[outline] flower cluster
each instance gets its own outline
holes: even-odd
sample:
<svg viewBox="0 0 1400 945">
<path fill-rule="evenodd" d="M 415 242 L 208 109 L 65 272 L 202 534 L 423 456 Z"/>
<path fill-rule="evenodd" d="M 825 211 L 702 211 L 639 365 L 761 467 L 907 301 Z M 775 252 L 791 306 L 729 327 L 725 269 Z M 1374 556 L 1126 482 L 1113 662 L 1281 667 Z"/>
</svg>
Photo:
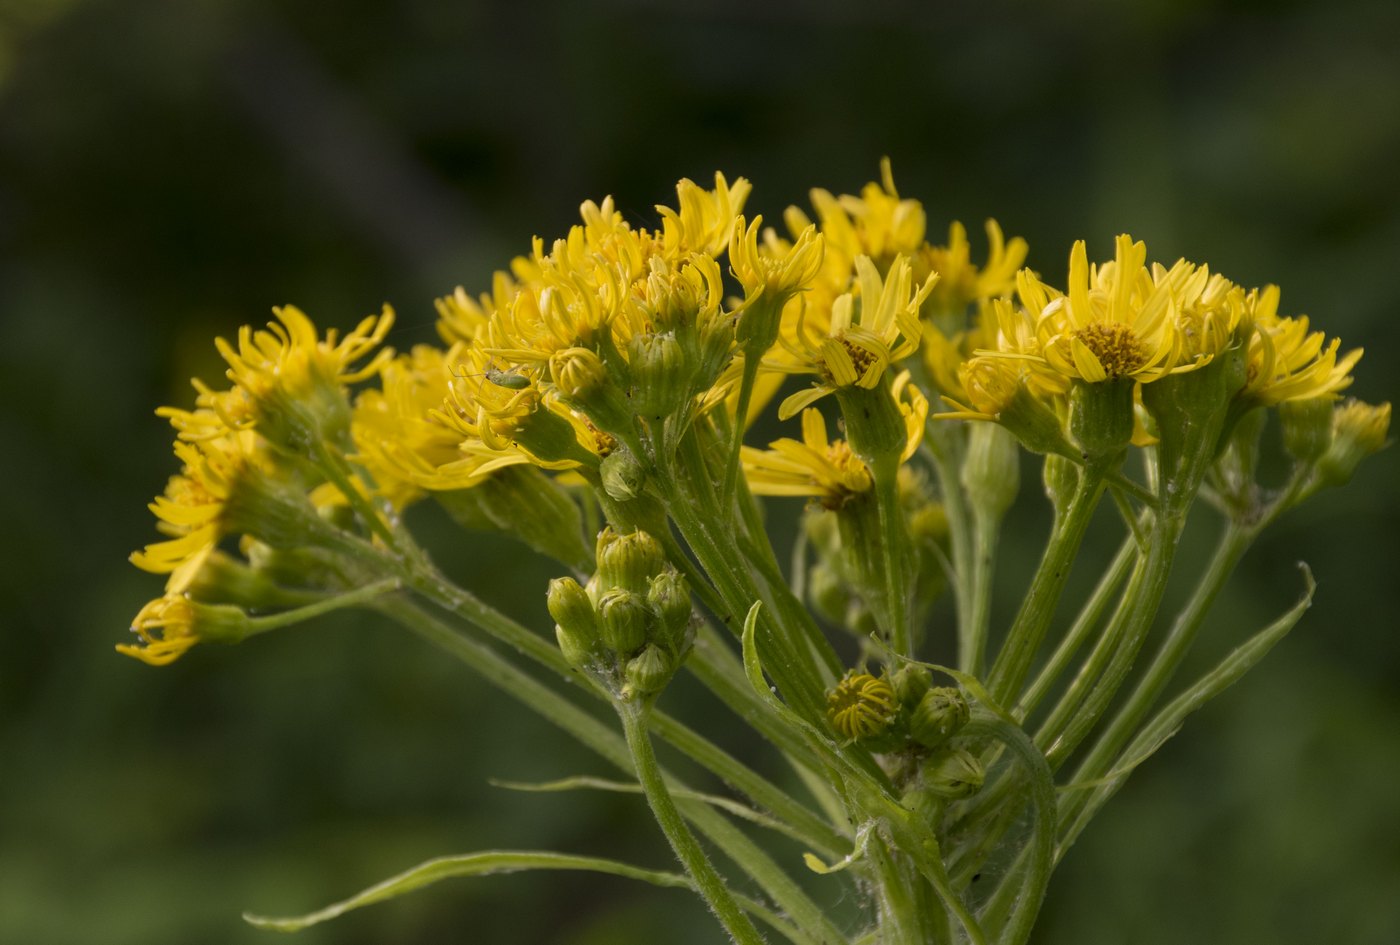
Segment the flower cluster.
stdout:
<svg viewBox="0 0 1400 945">
<path fill-rule="evenodd" d="M 757 945 L 756 916 L 792 941 L 1027 941 L 1053 862 L 1135 766 L 1299 619 L 1308 598 L 1173 701 L 1160 703 L 1230 568 L 1212 565 L 1156 654 L 1142 665 L 1187 518 L 1202 497 L 1226 519 L 1219 561 L 1234 562 L 1265 526 L 1318 491 L 1345 483 L 1387 440 L 1391 406 L 1339 400 L 1360 358 L 1298 316 L 1280 315 L 1277 287 L 1247 288 L 1195 262 L 1153 262 L 1144 243 L 1118 235 L 1110 258 L 1094 263 L 1084 240 L 1072 245 L 1063 283 L 1026 268 L 1027 244 L 986 221 L 987 257 L 976 264 L 965 227 L 951 222 L 944 245 L 930 242 L 925 207 L 897 192 L 889 164 L 855 196 L 811 191 L 812 213 L 789 207 L 783 234 L 746 213 L 750 184 L 716 174 L 711 188 L 683 179 L 651 230 L 628 222 L 610 198 L 582 204 L 580 222 L 553 242 L 538 238 L 477 296 L 461 288 L 437 301 L 441 345 L 383 348 L 395 317 L 387 307 L 342 337 L 284 306 L 270 325 L 216 344 L 228 367 L 225 388 L 195 380 L 194 407 L 160 409 L 174 428 L 178 472 L 151 506 L 162 536 L 131 559 L 168 582 L 131 624 L 137 640 L 117 650 L 151 664 L 169 664 L 200 643 L 235 643 L 340 607 L 369 606 L 450 654 L 635 777 L 687 878 L 610 865 L 609 870 L 697 889 L 735 942 Z M 434 508 L 462 528 L 511 535 L 561 568 L 545 595 L 554 639 L 517 624 L 442 573 L 410 529 Z M 656 707 L 683 668 L 804 775 L 814 806 Z M 817 872 L 850 871 L 878 906 L 849 935 L 725 817 L 731 813 L 801 839 Z M 1009 527 L 1028 453 L 1041 463 L 1052 519 L 1039 565 L 1013 616 L 993 607 L 998 542 L 1027 534 Z M 1060 637 L 1055 622 L 1082 539 L 1105 496 L 1123 518 L 1123 549 Z M 743 795 L 753 807 L 693 791 L 655 761 L 653 733 Z M 735 897 L 691 832 L 702 831 L 748 874 L 766 899 Z M 764 501 L 802 498 L 795 544 L 780 555 L 766 528 Z M 543 672 L 617 712 L 624 738 L 537 677 Z M 1280 476 L 1261 459 L 1260 436 L 1273 417 L 1290 467 Z M 751 425 L 766 413 L 793 431 L 761 448 L 746 443 Z M 555 855 L 492 854 L 503 868 L 561 862 Z M 280 927 L 286 929 L 391 894 L 380 891 Z M 445 873 L 431 863 L 394 887 L 408 889 Z M 1000 879 L 973 891 L 972 881 L 994 860 Z M 1019 846 L 1012 825 L 1026 823 L 1034 838 Z M 922 649 L 957 644 L 927 664 Z M 1071 760 L 1070 791 L 1053 781 Z"/>
</svg>

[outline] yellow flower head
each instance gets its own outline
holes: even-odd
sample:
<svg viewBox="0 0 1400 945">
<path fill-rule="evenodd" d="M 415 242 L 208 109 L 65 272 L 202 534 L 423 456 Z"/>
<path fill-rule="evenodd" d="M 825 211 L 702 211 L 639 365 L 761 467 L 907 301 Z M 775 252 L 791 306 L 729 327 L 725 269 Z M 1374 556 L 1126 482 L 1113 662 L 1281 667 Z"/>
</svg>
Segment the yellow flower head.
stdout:
<svg viewBox="0 0 1400 945">
<path fill-rule="evenodd" d="M 845 440 L 828 440 L 826 423 L 819 410 L 809 407 L 802 415 L 803 438 L 801 442 L 788 438 L 774 441 L 766 451 L 743 446 L 743 462 L 747 480 L 754 494 L 780 496 L 811 496 L 817 498 L 823 507 L 832 510 L 838 509 L 856 495 L 868 492 L 874 484 L 867 465 L 853 454 Z"/>
<path fill-rule="evenodd" d="M 1088 264 L 1085 243 L 1077 240 L 1071 253 L 1067 294 L 1063 295 L 1042 283 L 1026 269 L 1018 275 L 1018 293 L 1024 306 L 1036 319 L 1043 360 L 1055 371 L 1067 377 L 1091 383 L 1127 377 L 1146 383 L 1169 374 L 1200 367 L 1205 361 L 1186 358 L 1177 321 L 1176 284 L 1170 279 L 1155 282 L 1146 266 L 1146 247 L 1125 234 L 1118 236 L 1114 261 L 1095 266 Z"/>
<path fill-rule="evenodd" d="M 899 706 L 892 686 L 885 680 L 869 674 L 849 671 L 827 695 L 827 718 L 832 728 L 847 739 L 854 740 L 875 737 L 885 732 L 894 721 Z"/>
<path fill-rule="evenodd" d="M 881 181 L 867 183 L 858 195 L 835 196 L 818 187 L 810 192 L 811 201 L 818 218 L 819 228 L 833 256 L 849 278 L 850 268 L 857 255 L 870 256 L 883 270 L 899 255 L 914 256 L 924 244 L 926 228 L 926 214 L 920 201 L 900 198 L 894 184 L 889 158 L 881 160 Z M 811 225 L 811 221 L 796 207 L 790 207 L 785 214 L 785 221 L 794 235 Z"/>
<path fill-rule="evenodd" d="M 731 187 L 722 173 L 715 172 L 715 190 L 707 191 L 688 179 L 682 179 L 677 185 L 678 210 L 657 204 L 656 209 L 662 217 L 661 245 L 667 258 L 675 259 L 686 253 L 699 253 L 713 257 L 721 253 L 729 242 L 736 217 L 740 212 L 751 190 L 751 184 L 741 176 Z"/>
<path fill-rule="evenodd" d="M 139 644 L 122 644 L 115 646 L 118 652 L 156 666 L 169 664 L 199 642 L 200 638 L 195 628 L 195 611 L 192 603 L 184 593 L 167 593 L 143 606 L 131 623 L 131 631 L 142 638 Z"/>
<path fill-rule="evenodd" d="M 711 255 L 689 254 L 674 261 L 657 255 L 649 259 L 647 275 L 635 283 L 628 301 L 630 310 L 621 321 L 628 335 L 656 331 L 678 331 L 694 326 L 705 327 L 720 317 L 724 295 L 722 274 L 719 265 Z"/>
<path fill-rule="evenodd" d="M 1351 371 L 1362 356 L 1363 349 L 1354 349 L 1339 357 L 1340 339 L 1327 340 L 1323 332 L 1310 330 L 1307 316 L 1278 317 L 1279 288 L 1271 285 L 1250 292 L 1244 303 L 1245 319 L 1253 325 L 1248 345 L 1246 384 L 1240 396 L 1253 403 L 1268 406 L 1286 401 L 1335 396 L 1352 384 Z"/>
<path fill-rule="evenodd" d="M 422 344 L 384 366 L 381 372 L 382 389 L 365 389 L 356 400 L 351 430 L 358 452 L 357 461 L 369 471 L 381 494 L 400 510 L 421 496 L 424 490 L 437 491 L 467 488 L 482 480 L 490 455 L 462 450 L 463 433 L 431 413 L 440 409 L 448 396 L 452 366 L 462 362 L 462 345 L 447 352 Z"/>
<path fill-rule="evenodd" d="M 883 279 L 870 257 L 857 257 L 857 292 L 844 294 L 833 307 L 830 327 L 824 337 L 808 335 L 804 321 L 799 320 L 794 330 L 796 337 L 779 339 L 798 360 L 793 370 L 818 374 L 821 383 L 788 398 L 780 408 L 779 415 L 783 420 L 839 387 L 875 388 L 889 367 L 917 351 L 922 332 L 918 311 L 938 278 L 930 274 L 916 289 L 907 257 L 898 257 Z"/>
<path fill-rule="evenodd" d="M 284 446 L 289 438 L 316 434 L 299 429 L 300 417 L 328 418 L 332 427 L 343 421 L 339 414 L 345 413 L 343 387 L 374 375 L 394 355 L 390 349 L 381 350 L 366 363 L 358 364 L 379 345 L 394 323 L 393 311 L 386 305 L 381 315 L 367 317 L 341 339 L 333 328 L 321 340 L 312 321 L 294 306 L 273 309 L 278 320 L 259 332 L 246 325 L 239 331 L 237 348 L 220 338 L 215 345 L 229 365 L 228 378 L 253 401 L 263 433 Z"/>
<path fill-rule="evenodd" d="M 807 287 L 816 276 L 822 264 L 825 243 L 814 226 L 809 226 L 797 237 L 796 242 L 777 253 L 769 249 L 761 251 L 757 240 L 763 217 L 757 216 L 750 225 L 742 214 L 735 219 L 729 246 L 729 260 L 733 273 L 744 289 L 749 303 L 762 296 L 768 305 L 779 305 L 786 299 Z"/>
<path fill-rule="evenodd" d="M 173 449 L 183 465 L 180 474 L 171 478 L 164 493 L 149 506 L 158 519 L 158 528 L 172 538 L 150 545 L 130 557 L 133 564 L 148 572 L 171 575 L 166 588 L 173 593 L 185 590 L 222 536 L 239 529 L 237 498 L 255 477 L 265 477 L 272 470 L 265 450 L 255 433 L 244 431 L 220 438 L 191 442 L 176 441 Z"/>
<path fill-rule="evenodd" d="M 484 333 L 489 321 L 490 313 L 509 305 L 520 288 L 507 272 L 498 271 L 493 275 L 491 292 L 474 299 L 461 286 L 457 287 L 452 295 L 436 299 L 435 306 L 439 316 L 438 333 L 449 345 L 459 342 L 471 343 Z"/>
<path fill-rule="evenodd" d="M 939 273 L 940 278 L 930 298 L 930 304 L 937 310 L 961 315 L 972 303 L 1008 295 L 1014 289 L 1016 272 L 1023 264 L 1028 252 L 1027 242 L 1018 236 L 1007 242 L 999 225 L 994 219 L 988 219 L 985 224 L 989 250 L 985 264 L 980 267 L 971 262 L 970 246 L 964 226 L 955 220 L 950 226 L 947 246 L 923 246 L 919 254 L 929 270 Z"/>
<path fill-rule="evenodd" d="M 429 417 L 461 435 L 460 451 L 464 454 L 462 466 L 441 472 L 449 480 L 457 473 L 475 480 L 505 466 L 524 461 L 553 469 L 570 469 L 589 459 L 604 456 L 615 446 L 611 438 L 556 400 L 554 395 L 541 389 L 534 368 L 523 367 L 508 371 L 497 366 L 497 361 L 476 345 L 463 348 L 448 383 L 447 395 L 440 409 L 430 410 Z M 454 482 L 448 488 L 462 487 Z"/>
</svg>

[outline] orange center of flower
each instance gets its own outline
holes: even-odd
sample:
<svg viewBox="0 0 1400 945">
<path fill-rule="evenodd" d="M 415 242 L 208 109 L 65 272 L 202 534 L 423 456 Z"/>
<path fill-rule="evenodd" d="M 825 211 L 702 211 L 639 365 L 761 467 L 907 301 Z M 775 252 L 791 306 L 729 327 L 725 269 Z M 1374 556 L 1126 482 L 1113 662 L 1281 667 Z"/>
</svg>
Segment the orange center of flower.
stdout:
<svg viewBox="0 0 1400 945">
<path fill-rule="evenodd" d="M 1115 379 L 1125 375 L 1130 375 L 1141 367 L 1147 360 L 1144 346 L 1129 327 L 1115 323 L 1094 323 L 1076 331 L 1074 337 L 1092 352 L 1110 379 Z"/>
</svg>

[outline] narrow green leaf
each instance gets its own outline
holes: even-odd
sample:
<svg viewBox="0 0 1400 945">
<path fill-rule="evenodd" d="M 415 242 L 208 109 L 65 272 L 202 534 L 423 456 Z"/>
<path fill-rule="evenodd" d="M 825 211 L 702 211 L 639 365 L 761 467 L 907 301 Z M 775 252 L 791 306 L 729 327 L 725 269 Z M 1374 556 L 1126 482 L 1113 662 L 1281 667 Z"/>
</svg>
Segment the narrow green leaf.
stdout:
<svg viewBox="0 0 1400 945">
<path fill-rule="evenodd" d="M 499 788 L 524 792 L 543 793 L 590 789 L 620 793 L 643 794 L 641 786 L 635 782 L 623 782 L 588 776 L 576 776 L 548 782 L 516 782 L 491 779 L 488 783 Z M 804 833 L 785 823 L 741 803 L 717 795 L 672 787 L 671 792 L 674 798 L 699 801 L 766 828 L 774 830 L 803 843 L 809 843 L 810 839 Z"/>
<path fill-rule="evenodd" d="M 284 932 L 296 932 L 340 916 L 350 911 L 399 896 L 449 878 L 501 874 L 530 870 L 561 870 L 594 872 L 638 880 L 662 887 L 694 890 L 694 885 L 688 878 L 678 873 L 645 869 L 609 859 L 538 851 L 486 851 L 472 854 L 435 858 L 368 888 L 353 896 L 314 912 L 295 917 L 273 917 L 244 913 L 243 920 L 260 929 Z M 745 910 L 758 917 L 792 941 L 803 941 L 800 933 L 766 907 L 746 897 L 736 897 Z"/>
</svg>

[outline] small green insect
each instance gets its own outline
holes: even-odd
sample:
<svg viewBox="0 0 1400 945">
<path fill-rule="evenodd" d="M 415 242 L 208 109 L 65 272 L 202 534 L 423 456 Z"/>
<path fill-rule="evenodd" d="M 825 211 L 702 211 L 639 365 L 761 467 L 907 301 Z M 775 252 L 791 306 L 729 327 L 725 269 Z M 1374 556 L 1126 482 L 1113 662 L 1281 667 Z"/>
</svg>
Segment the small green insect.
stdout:
<svg viewBox="0 0 1400 945">
<path fill-rule="evenodd" d="M 518 373 L 518 369 L 502 370 L 494 368 L 488 368 L 484 372 L 472 374 L 459 373 L 456 369 L 452 371 L 453 377 L 462 378 L 485 376 L 489 382 L 504 388 L 514 390 L 521 390 L 530 386 L 531 380 L 528 376 Z"/>
</svg>

